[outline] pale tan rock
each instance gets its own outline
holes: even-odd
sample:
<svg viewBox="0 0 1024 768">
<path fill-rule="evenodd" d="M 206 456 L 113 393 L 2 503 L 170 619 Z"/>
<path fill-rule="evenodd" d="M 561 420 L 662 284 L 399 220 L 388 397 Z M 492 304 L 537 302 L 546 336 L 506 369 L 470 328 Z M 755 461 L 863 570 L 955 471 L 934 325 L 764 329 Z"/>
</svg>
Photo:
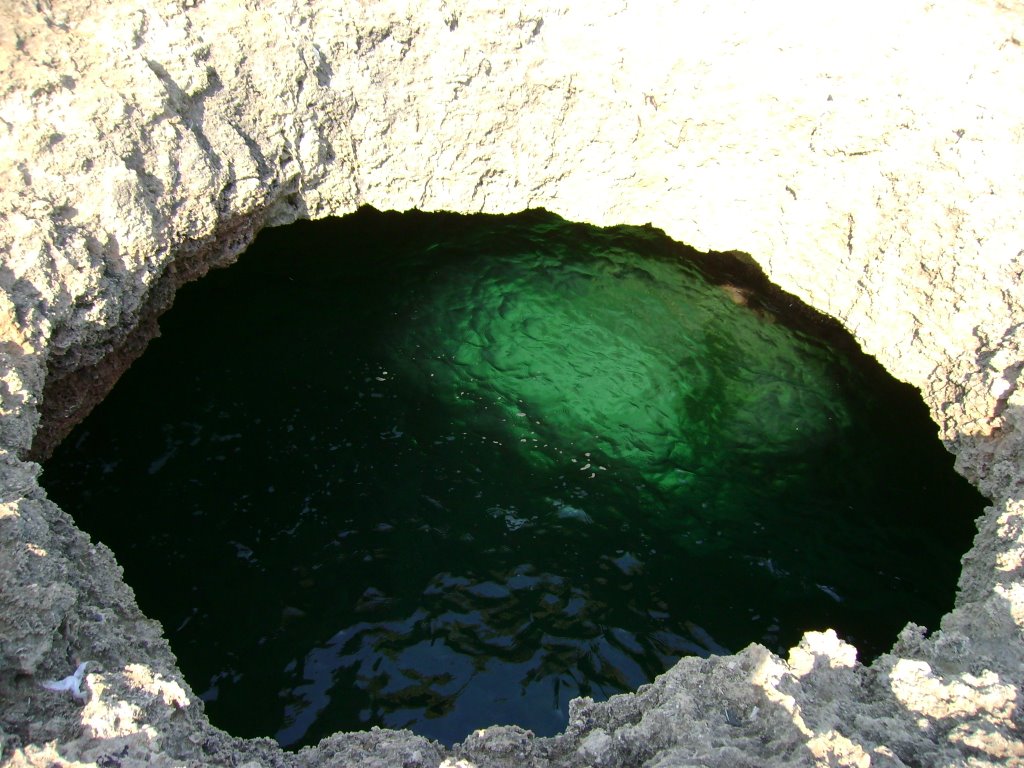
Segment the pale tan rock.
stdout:
<svg viewBox="0 0 1024 768">
<path fill-rule="evenodd" d="M 4 760 L 13 765 L 98 764 L 491 765 L 1022 765 L 1020 707 L 1024 670 L 1024 385 L 1024 224 L 1024 7 L 1008 2 L 739 3 L 602 0 L 590 3 L 361 0 L 334 3 L 270 0 L 250 9 L 230 0 L 20 0 L 0 8 L 0 705 Z M 965 562 L 956 607 L 927 638 L 913 626 L 870 669 L 851 662 L 851 648 L 826 634 L 808 635 L 786 663 L 755 646 L 731 658 L 685 659 L 648 688 L 603 704 L 575 702 L 566 734 L 546 741 L 504 728 L 475 734 L 451 754 L 407 733 L 338 734 L 315 749 L 288 756 L 268 741 L 234 739 L 208 726 L 156 625 L 140 614 L 109 551 L 88 541 L 37 487 L 38 465 L 26 461 L 46 409 L 45 429 L 98 397 L 140 350 L 178 284 L 234 259 L 263 225 L 350 212 L 363 203 L 380 208 L 507 212 L 539 205 L 579 222 L 652 224 L 696 248 L 746 251 L 783 288 L 839 320 L 896 376 L 918 387 L 959 467 L 992 501 Z M 78 657 L 102 660 L 87 708 L 39 689 L 36 682 L 61 676 Z"/>
</svg>

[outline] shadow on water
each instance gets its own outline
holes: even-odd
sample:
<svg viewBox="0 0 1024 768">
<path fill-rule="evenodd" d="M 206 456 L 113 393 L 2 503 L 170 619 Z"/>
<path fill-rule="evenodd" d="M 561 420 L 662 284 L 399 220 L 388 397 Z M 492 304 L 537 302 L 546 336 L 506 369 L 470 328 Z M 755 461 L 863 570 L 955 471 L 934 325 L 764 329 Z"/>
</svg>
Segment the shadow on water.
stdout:
<svg viewBox="0 0 1024 768">
<path fill-rule="evenodd" d="M 275 735 L 286 747 L 307 744 L 340 729 L 403 726 L 450 744 L 482 725 L 510 721 L 547 735 L 563 728 L 569 699 L 631 691 L 684 656 L 729 652 L 756 641 L 783 652 L 805 630 L 833 626 L 870 657 L 886 649 L 907 620 L 931 625 L 947 610 L 972 525 L 959 511 L 980 504 L 976 492 L 956 477 L 920 401 L 845 341 L 839 356 L 817 337 L 836 335 L 835 327 L 761 287 L 755 268 L 731 258 L 717 274 L 708 255 L 685 267 L 693 252 L 644 227 L 596 230 L 536 211 L 509 218 L 362 212 L 351 217 L 266 231 L 238 265 L 184 289 L 161 323 L 163 334 L 46 467 L 47 490 L 87 530 L 113 548 L 145 611 L 162 621 L 183 669 L 216 724 L 238 735 Z"/>
<path fill-rule="evenodd" d="M 906 632 L 892 650 L 893 655 L 862 675 L 839 670 L 848 665 L 837 659 L 827 641 L 811 651 L 812 664 L 796 672 L 805 706 L 801 709 L 770 677 L 751 670 L 752 705 L 761 707 L 762 722 L 755 725 L 750 718 L 739 724 L 751 731 L 768 728 L 781 739 L 800 742 L 814 758 L 826 763 L 839 758 L 867 764 L 872 756 L 914 766 L 961 760 L 1010 765 L 1024 756 L 1024 742 L 1020 737 L 1020 672 L 1024 651 L 1020 638 L 1024 620 L 1014 594 L 1020 571 L 1020 532 L 1018 507 L 1023 500 L 1021 482 L 1009 468 L 1020 465 L 1023 444 L 1019 438 L 1024 412 L 1019 406 L 1008 406 L 1005 399 L 1016 390 L 1020 367 L 1016 363 L 1002 375 L 1011 385 L 993 412 L 1003 424 L 991 434 L 965 433 L 957 436 L 958 449 L 972 455 L 972 479 L 995 500 L 975 522 L 980 535 L 967 559 L 955 610 L 943 617 L 940 634 L 936 622 Z M 829 706 L 837 687 L 854 693 L 846 708 L 863 712 L 837 727 Z M 962 517 L 972 516 L 978 509 L 973 505 L 960 507 Z M 881 747 L 875 730 L 878 722 L 886 722 Z"/>
</svg>

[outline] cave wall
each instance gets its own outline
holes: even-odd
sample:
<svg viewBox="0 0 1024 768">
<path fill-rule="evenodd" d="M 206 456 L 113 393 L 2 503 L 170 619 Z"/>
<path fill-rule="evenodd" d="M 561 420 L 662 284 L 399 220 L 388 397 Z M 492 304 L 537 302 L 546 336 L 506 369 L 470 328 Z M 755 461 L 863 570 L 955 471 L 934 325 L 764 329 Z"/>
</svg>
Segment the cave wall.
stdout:
<svg viewBox="0 0 1024 768">
<path fill-rule="evenodd" d="M 1024 759 L 1019 693 L 1024 673 L 1024 449 L 1021 442 L 1024 235 L 1024 4 L 973 0 L 954 6 L 907 0 L 862 4 L 703 2 L 486 3 L 392 0 L 317 3 L 277 0 L 247 7 L 224 0 L 137 1 L 24 0 L 0 10 L 0 491 L 0 733 L 4 761 L 19 765 L 74 759 L 207 764 L 454 764 L 736 765 L 1004 763 Z M 730 658 L 687 659 L 638 695 L 575 707 L 565 735 L 541 741 L 509 728 L 476 734 L 451 753 L 408 734 L 338 735 L 315 751 L 286 756 L 269 742 L 236 740 L 209 727 L 156 625 L 140 614 L 108 549 L 91 542 L 44 496 L 32 458 L 42 413 L 65 420 L 97 398 L 140 350 L 177 285 L 233 260 L 262 226 L 350 212 L 363 203 L 380 208 L 502 213 L 537 207 L 597 225 L 651 223 L 696 248 L 748 252 L 778 285 L 839 320 L 896 376 L 918 387 L 959 467 L 992 501 L 966 562 L 955 609 L 929 637 L 915 627 L 869 669 L 854 663 L 853 649 L 828 633 L 810 633 L 785 662 L 754 646 Z M 39 687 L 91 659 L 85 703 Z"/>
</svg>

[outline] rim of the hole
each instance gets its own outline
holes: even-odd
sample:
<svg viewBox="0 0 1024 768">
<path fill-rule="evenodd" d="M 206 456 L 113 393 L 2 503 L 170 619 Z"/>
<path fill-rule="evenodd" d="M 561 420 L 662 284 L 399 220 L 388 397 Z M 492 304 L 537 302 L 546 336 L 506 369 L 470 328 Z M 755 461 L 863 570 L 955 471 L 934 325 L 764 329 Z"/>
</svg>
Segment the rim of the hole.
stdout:
<svg viewBox="0 0 1024 768">
<path fill-rule="evenodd" d="M 89 410 L 103 400 L 123 373 L 146 349 L 148 342 L 159 335 L 158 318 L 172 306 L 176 293 L 181 287 L 203 277 L 212 267 L 229 266 L 250 247 L 264 227 L 251 229 L 251 239 L 207 263 L 203 250 L 190 250 L 185 260 L 191 260 L 184 269 L 173 269 L 178 259 L 172 258 L 148 298 L 134 325 L 113 334 L 119 340 L 93 363 L 64 371 L 56 370 L 48 364 L 43 386 L 42 411 L 51 400 L 49 422 L 42 414 L 33 436 L 33 445 L 25 458 L 39 462 L 45 461 L 76 424 L 88 415 Z M 632 228 L 652 230 L 671 247 L 686 249 L 708 262 L 716 261 L 729 267 L 730 279 L 714 283 L 721 286 L 732 285 L 749 293 L 752 307 L 775 314 L 779 302 L 798 319 L 797 330 L 811 330 L 844 351 L 865 359 L 892 377 L 881 361 L 863 351 L 849 330 L 837 319 L 811 306 L 772 283 L 755 259 L 745 252 L 732 250 L 700 252 L 672 239 L 661 230 L 649 225 L 616 225 Z M 66 408 L 58 393 L 48 392 L 52 385 L 81 390 L 83 379 L 109 381 L 109 387 L 82 413 L 79 403 L 71 414 L 61 414 Z M 59 440 L 35 442 L 46 429 L 65 430 Z M 392 211 L 377 211 L 369 206 L 363 206 L 345 216 L 353 216 L 368 209 L 377 213 L 411 213 Z M 290 754 L 309 747 L 283 747 L 271 739 L 277 749 Z M 247 741 L 266 741 L 267 737 L 242 737 L 223 731 L 232 738 Z M 513 216 L 531 212 L 525 211 L 518 214 L 451 214 L 461 216 Z M 397 734 L 405 730 L 373 725 L 380 732 Z M 462 740 L 445 749 L 454 750 L 474 736 L 471 732 Z M 107 365 L 117 372 L 112 379 L 102 376 Z M 274 224 L 273 227 L 318 221 L 304 218 L 288 224 Z M 330 735 L 365 732 L 356 730 L 338 730 Z M 887 650 L 878 655 L 889 653 L 900 639 L 897 635 Z M 211 724 L 204 710 L 202 717 L 208 727 L 222 730 Z M 182 680 L 186 680 L 175 658 L 175 668 Z M 564 730 L 552 737 L 535 737 L 539 739 L 557 738 L 565 734 Z M 69 355 L 80 350 L 73 346 L 65 351 Z M 163 626 L 159 620 L 145 614 L 147 619 Z M 487 727 L 518 727 L 494 723 Z M 701 264 L 701 272 L 707 276 L 706 265 Z M 980 495 L 980 490 L 974 482 L 969 481 Z M 432 215 L 427 212 L 411 211 L 417 214 Z M 65 357 L 57 358 L 58 366 Z M 924 403 L 918 391 L 917 399 Z M 987 505 L 992 501 L 984 496 Z"/>
</svg>

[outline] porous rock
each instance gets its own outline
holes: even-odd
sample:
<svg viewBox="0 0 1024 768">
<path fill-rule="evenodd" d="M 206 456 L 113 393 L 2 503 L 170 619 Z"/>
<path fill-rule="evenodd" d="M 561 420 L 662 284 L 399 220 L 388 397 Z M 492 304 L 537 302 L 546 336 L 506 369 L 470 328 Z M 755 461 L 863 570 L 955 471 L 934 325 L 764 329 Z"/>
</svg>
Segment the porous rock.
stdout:
<svg viewBox="0 0 1024 768">
<path fill-rule="evenodd" d="M 230 0 L 16 0 L 0 9 L 0 746 L 7 765 L 153 765 L 537 766 L 1024 765 L 1020 692 L 1024 675 L 1024 356 L 1024 223 L 1024 7 L 1019 2 L 892 0 L 859 4 L 530 0 L 520 3 L 389 0 L 274 0 L 245 6 Z M 82 534 L 40 488 L 36 463 L 140 353 L 179 285 L 235 258 L 262 226 L 351 212 L 364 203 L 383 209 L 513 212 L 534 206 L 597 225 L 651 223 L 696 248 L 748 252 L 776 284 L 842 322 L 894 375 L 918 387 L 958 468 L 991 499 L 965 561 L 954 610 L 935 628 L 907 627 L 890 653 L 867 666 L 832 632 L 808 633 L 786 661 L 755 645 L 733 657 L 686 658 L 649 686 L 603 703 L 574 701 L 567 731 L 547 740 L 512 727 L 478 731 L 451 751 L 407 732 L 338 733 L 314 748 L 287 754 L 269 740 L 239 740 L 210 726 L 155 623 L 140 613 L 111 553 Z M 39 684 L 68 674 L 88 659 L 85 704 Z"/>
</svg>

